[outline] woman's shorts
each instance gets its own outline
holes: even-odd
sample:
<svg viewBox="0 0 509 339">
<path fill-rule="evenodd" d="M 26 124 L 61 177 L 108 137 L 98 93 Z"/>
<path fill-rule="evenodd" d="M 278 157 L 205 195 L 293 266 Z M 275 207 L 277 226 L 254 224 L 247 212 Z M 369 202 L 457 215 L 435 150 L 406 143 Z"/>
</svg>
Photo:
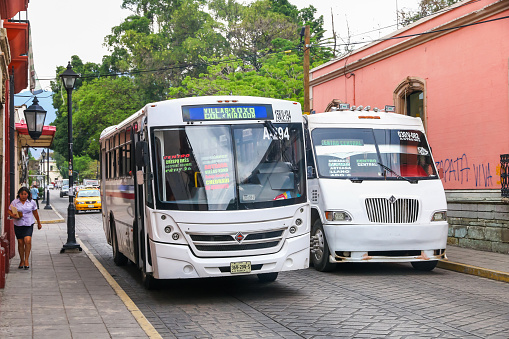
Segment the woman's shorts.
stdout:
<svg viewBox="0 0 509 339">
<path fill-rule="evenodd" d="M 33 231 L 33 224 L 30 226 L 16 226 L 15 224 L 14 228 L 15 234 L 17 239 L 22 239 L 27 236 L 28 236 L 32 237 Z"/>
</svg>

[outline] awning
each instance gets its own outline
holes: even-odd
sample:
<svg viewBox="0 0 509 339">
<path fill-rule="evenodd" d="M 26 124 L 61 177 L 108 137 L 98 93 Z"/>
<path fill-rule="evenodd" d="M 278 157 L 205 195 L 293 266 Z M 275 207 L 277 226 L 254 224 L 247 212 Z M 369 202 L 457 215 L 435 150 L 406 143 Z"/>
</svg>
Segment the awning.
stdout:
<svg viewBox="0 0 509 339">
<path fill-rule="evenodd" d="M 52 144 L 55 134 L 56 130 L 56 126 L 44 126 L 43 129 L 42 134 L 37 140 L 33 140 L 29 135 L 27 125 L 20 123 L 16 123 L 15 128 L 18 133 L 18 139 L 20 143 L 21 147 L 44 148 L 49 148 Z"/>
<path fill-rule="evenodd" d="M 19 93 L 24 89 L 28 87 L 28 64 L 29 36 L 28 34 L 29 24 L 27 23 L 9 22 L 4 21 L 3 25 L 7 32 L 11 55 L 11 62 L 9 65 L 9 73 L 12 67 L 14 68 L 14 79 L 15 93 Z"/>
<path fill-rule="evenodd" d="M 3 0 L 1 1 L 0 2 L 0 17 L 6 19 L 10 19 L 14 17 L 15 15 L 21 11 L 26 11 L 27 9 L 29 0 Z"/>
</svg>

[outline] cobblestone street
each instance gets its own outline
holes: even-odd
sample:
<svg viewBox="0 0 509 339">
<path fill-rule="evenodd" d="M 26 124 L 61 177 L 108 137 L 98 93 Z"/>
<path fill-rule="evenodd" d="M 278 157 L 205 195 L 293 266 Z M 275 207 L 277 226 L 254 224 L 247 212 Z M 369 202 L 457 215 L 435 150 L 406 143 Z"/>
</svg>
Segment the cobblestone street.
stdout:
<svg viewBox="0 0 509 339">
<path fill-rule="evenodd" d="M 373 264 L 342 266 L 330 273 L 320 273 L 313 269 L 281 273 L 275 283 L 260 284 L 254 275 L 229 279 L 205 279 L 181 281 L 164 281 L 157 291 L 147 291 L 142 287 L 140 273 L 132 266 L 116 267 L 111 259 L 111 247 L 106 243 L 102 227 L 101 214 L 77 214 L 76 219 L 77 235 L 102 263 L 157 330 L 165 338 L 220 338 L 233 337 L 244 338 L 257 337 L 280 338 L 380 337 L 401 338 L 506 338 L 509 331 L 509 284 L 436 268 L 433 272 L 419 272 L 413 269 L 410 264 Z M 66 199 L 55 198 L 53 204 L 65 218 Z"/>
</svg>

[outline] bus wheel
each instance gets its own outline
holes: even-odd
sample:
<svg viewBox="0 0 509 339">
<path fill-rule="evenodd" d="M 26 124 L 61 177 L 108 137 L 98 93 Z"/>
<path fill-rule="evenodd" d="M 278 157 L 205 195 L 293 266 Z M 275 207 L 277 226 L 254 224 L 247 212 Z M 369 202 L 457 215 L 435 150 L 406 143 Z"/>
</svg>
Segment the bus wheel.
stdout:
<svg viewBox="0 0 509 339">
<path fill-rule="evenodd" d="M 314 240 L 312 247 L 311 260 L 315 269 L 322 272 L 330 271 L 335 268 L 335 264 L 330 263 L 329 260 L 330 253 L 325 235 L 322 224 L 320 219 L 317 219 L 313 225 L 311 233 Z"/>
<path fill-rule="evenodd" d="M 414 269 L 421 271 L 431 271 L 437 266 L 438 260 L 435 260 L 431 261 L 425 261 L 411 262 L 411 266 L 412 265 Z"/>
<path fill-rule="evenodd" d="M 149 290 L 153 290 L 156 289 L 157 285 L 157 279 L 155 279 L 151 273 L 144 272 L 143 267 L 142 269 L 142 283 L 145 289 Z"/>
<path fill-rule="evenodd" d="M 111 233 L 112 239 L 112 243 L 113 259 L 114 263 L 118 266 L 122 266 L 127 264 L 128 260 L 128 258 L 119 251 L 118 246 L 118 242 L 116 232 L 115 222 L 112 219 L 111 224 L 111 228 L 112 235 Z"/>
<path fill-rule="evenodd" d="M 257 276 L 260 282 L 272 282 L 276 280 L 278 276 L 278 272 L 272 272 L 270 273 L 265 273 L 257 274 Z"/>
</svg>

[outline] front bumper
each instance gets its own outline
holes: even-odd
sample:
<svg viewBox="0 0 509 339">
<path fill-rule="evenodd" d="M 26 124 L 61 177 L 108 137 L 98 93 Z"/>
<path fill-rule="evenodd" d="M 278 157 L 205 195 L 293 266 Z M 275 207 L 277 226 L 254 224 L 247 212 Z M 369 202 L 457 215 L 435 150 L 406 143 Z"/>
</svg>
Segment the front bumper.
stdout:
<svg viewBox="0 0 509 339">
<path fill-rule="evenodd" d="M 406 262 L 415 261 L 438 260 L 445 258 L 445 250 L 447 242 L 448 226 L 447 222 L 437 222 L 428 224 L 385 224 L 363 225 L 324 225 L 324 230 L 331 254 L 330 262 Z"/>
<path fill-rule="evenodd" d="M 102 209 L 102 205 L 100 203 L 98 204 L 93 204 L 94 207 L 89 207 L 92 205 L 86 204 L 75 204 L 75 207 L 76 211 L 92 211 L 96 210 L 99 211 Z"/>
<path fill-rule="evenodd" d="M 286 239 L 284 244 L 280 251 L 276 253 L 264 255 L 224 258 L 201 258 L 194 256 L 189 246 L 160 243 L 154 242 L 150 239 L 150 248 L 152 256 L 152 262 L 154 273 L 154 277 L 158 279 L 185 279 L 190 278 L 232 276 L 287 271 L 309 268 L 309 232 L 303 235 Z M 251 262 L 252 270 L 250 273 L 233 274 L 229 272 L 231 262 L 244 262 L 246 261 Z"/>
</svg>

